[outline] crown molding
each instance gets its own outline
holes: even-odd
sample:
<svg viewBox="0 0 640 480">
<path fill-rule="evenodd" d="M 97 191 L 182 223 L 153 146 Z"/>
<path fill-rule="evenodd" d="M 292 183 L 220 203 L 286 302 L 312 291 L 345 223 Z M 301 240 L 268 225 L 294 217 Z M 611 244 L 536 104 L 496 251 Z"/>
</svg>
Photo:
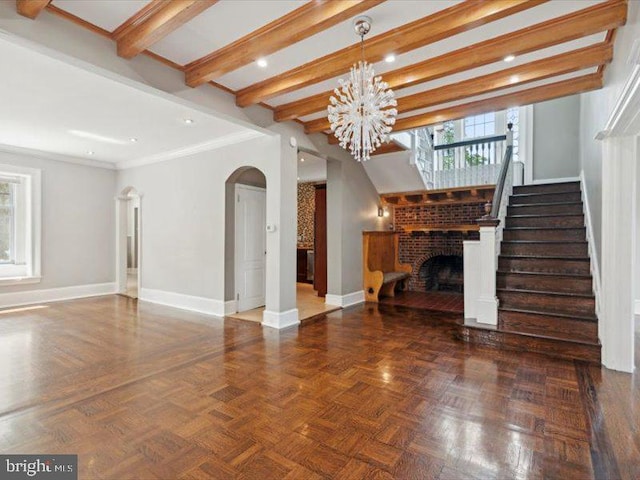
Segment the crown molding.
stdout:
<svg viewBox="0 0 640 480">
<path fill-rule="evenodd" d="M 596 135 L 596 140 L 602 140 L 608 137 L 619 137 L 631 135 L 636 135 L 640 133 L 640 64 L 636 63 L 616 101 L 615 105 L 603 130 Z"/>
<path fill-rule="evenodd" d="M 39 150 L 35 149 L 4 144 L 0 144 L 0 152 L 10 153 L 42 159 L 74 164 L 79 165 L 112 170 L 116 169 L 116 165 L 112 163 L 98 160 L 92 160 L 78 157 Z"/>
<path fill-rule="evenodd" d="M 136 159 L 122 161 L 117 163 L 117 169 L 128 169 L 157 163 L 188 156 L 203 152 L 214 150 L 222 147 L 246 141 L 252 139 L 264 136 L 262 133 L 254 130 L 244 130 L 205 142 L 170 151 L 152 155 Z"/>
</svg>

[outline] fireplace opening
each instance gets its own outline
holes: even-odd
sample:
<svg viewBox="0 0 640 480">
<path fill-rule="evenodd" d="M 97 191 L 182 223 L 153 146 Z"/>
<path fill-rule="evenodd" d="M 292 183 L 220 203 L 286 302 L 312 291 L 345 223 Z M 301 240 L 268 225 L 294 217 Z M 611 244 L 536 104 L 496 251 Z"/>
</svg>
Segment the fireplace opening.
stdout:
<svg viewBox="0 0 640 480">
<path fill-rule="evenodd" d="M 419 278 L 424 282 L 426 291 L 445 291 L 463 293 L 463 260 L 462 256 L 454 255 L 438 255 L 429 259 L 422 264 L 419 271 Z"/>
</svg>

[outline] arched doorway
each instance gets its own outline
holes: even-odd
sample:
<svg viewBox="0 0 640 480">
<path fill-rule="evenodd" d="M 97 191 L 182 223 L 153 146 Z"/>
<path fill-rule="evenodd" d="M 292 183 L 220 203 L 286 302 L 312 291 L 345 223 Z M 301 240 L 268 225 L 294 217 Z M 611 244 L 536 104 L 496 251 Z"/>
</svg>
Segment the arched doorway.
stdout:
<svg viewBox="0 0 640 480">
<path fill-rule="evenodd" d="M 262 311 L 266 298 L 266 190 L 266 178 L 263 172 L 253 167 L 241 167 L 231 174 L 225 184 L 225 300 L 235 302 L 234 312 L 244 312 L 251 311 L 255 321 L 262 321 Z"/>
<path fill-rule="evenodd" d="M 141 280 L 141 194 L 133 187 L 129 186 L 124 189 L 116 199 L 117 250 L 116 254 L 117 292 L 134 299 L 138 299 Z"/>
</svg>

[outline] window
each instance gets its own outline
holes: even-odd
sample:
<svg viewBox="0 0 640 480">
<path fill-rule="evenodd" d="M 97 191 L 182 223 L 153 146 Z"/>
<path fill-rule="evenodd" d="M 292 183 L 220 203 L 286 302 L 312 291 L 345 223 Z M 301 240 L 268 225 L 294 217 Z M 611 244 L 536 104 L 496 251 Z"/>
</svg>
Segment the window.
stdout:
<svg viewBox="0 0 640 480">
<path fill-rule="evenodd" d="M 0 284 L 34 283 L 40 280 L 40 170 L 4 165 L 0 165 Z"/>
<path fill-rule="evenodd" d="M 6 181 L 0 181 L 0 264 L 6 264 L 15 263 L 15 190 L 13 182 Z"/>
<path fill-rule="evenodd" d="M 480 137 L 495 135 L 496 133 L 496 115 L 494 111 L 490 113 L 482 114 L 465 118 L 464 121 L 464 139 L 470 139 Z"/>
</svg>

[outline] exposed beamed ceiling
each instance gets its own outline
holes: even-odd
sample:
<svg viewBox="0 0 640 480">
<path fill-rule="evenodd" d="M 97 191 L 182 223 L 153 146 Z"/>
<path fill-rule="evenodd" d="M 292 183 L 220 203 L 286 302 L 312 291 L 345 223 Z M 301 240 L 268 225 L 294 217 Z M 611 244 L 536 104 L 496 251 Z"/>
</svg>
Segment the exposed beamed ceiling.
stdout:
<svg viewBox="0 0 640 480">
<path fill-rule="evenodd" d="M 199 88 L 211 82 L 235 95 L 237 105 L 247 106 L 259 103 L 274 110 L 275 121 L 295 120 L 304 123 L 307 132 L 329 132 L 326 110 L 332 90 L 360 56 L 359 40 L 353 31 L 352 19 L 361 13 L 373 17 L 373 29 L 365 41 L 365 56 L 396 93 L 399 112 L 396 131 L 490 110 L 532 103 L 602 87 L 603 69 L 612 60 L 615 30 L 626 22 L 627 4 L 626 0 L 505 0 L 493 1 L 471 0 L 315 0 L 311 1 L 279 0 L 166 0 L 142 1 L 96 0 L 89 2 L 54 0 L 49 4 L 40 0 L 17 0 L 17 7 L 25 14 L 25 3 L 31 3 L 32 19 L 42 10 L 62 15 L 117 41 L 119 54 L 129 58 L 142 52 L 184 72 L 186 84 Z M 256 60 L 265 59 L 268 66 L 260 68 Z M 384 60 L 388 54 L 396 56 L 392 64 Z M 502 60 L 508 55 L 516 55 L 511 63 Z"/>
</svg>

